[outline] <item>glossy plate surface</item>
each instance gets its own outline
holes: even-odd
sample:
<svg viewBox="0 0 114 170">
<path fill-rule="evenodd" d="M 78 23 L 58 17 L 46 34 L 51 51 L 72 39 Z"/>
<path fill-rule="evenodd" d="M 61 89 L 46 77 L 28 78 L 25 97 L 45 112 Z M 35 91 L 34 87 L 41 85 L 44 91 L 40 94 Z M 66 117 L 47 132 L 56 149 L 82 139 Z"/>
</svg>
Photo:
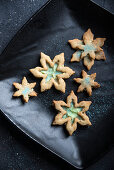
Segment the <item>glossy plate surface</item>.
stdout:
<svg viewBox="0 0 114 170">
<path fill-rule="evenodd" d="M 114 122 L 113 119 L 114 117 L 112 103 L 113 105 L 113 78 L 114 80 L 113 71 L 114 52 L 113 43 L 113 25 L 110 19 L 113 19 L 110 14 L 88 1 L 77 1 L 73 0 L 69 1 L 65 0 L 52 0 L 26 24 L 18 33 L 4 51 L 0 57 L 0 109 L 13 123 L 25 133 L 48 149 L 50 150 L 76 167 L 81 168 L 87 166 L 94 161 L 101 155 L 111 146 L 113 135 L 112 131 Z M 97 37 L 106 37 L 107 40 L 103 48 L 105 52 L 107 60 L 105 61 L 96 61 L 93 67 L 88 73 L 90 74 L 96 72 L 97 76 L 96 80 L 101 84 L 101 88 L 93 90 L 93 94 L 90 98 L 86 93 L 76 93 L 79 84 L 74 83 L 73 78 L 81 76 L 81 69 L 87 71 L 86 67 L 84 66 L 82 62 L 78 63 L 70 63 L 71 56 L 74 52 L 74 51 L 67 42 L 71 39 L 77 38 L 81 39 L 83 34 L 90 27 L 96 38 Z M 53 88 L 52 89 L 42 93 L 40 91 L 40 80 L 33 77 L 29 70 L 29 69 L 40 65 L 40 52 L 43 52 L 48 55 L 53 59 L 54 56 L 62 52 L 65 52 L 65 65 L 73 69 L 77 73 L 66 80 L 66 93 L 64 94 Z M 79 101 L 86 100 L 91 100 L 92 102 L 90 109 L 87 113 L 92 123 L 92 127 L 84 127 L 78 126 L 77 130 L 70 138 L 64 126 L 51 126 L 54 118 L 57 112 L 52 105 L 52 100 L 64 100 L 64 102 L 72 89 L 78 97 Z M 38 97 L 30 98 L 28 103 L 24 104 L 20 98 L 12 99 L 12 95 L 15 90 L 12 85 L 13 81 L 21 83 L 23 76 L 26 76 L 29 82 L 37 81 L 37 85 L 34 91 L 38 92 Z"/>
</svg>

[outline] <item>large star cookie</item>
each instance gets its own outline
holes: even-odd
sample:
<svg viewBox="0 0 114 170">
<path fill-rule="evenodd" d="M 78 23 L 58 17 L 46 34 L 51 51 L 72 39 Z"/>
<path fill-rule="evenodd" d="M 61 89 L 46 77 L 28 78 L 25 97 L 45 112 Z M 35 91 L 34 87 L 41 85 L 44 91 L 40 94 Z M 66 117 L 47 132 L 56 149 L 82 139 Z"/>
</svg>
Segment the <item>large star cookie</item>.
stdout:
<svg viewBox="0 0 114 170">
<path fill-rule="evenodd" d="M 74 79 L 76 82 L 81 84 L 78 88 L 77 92 L 82 92 L 80 91 L 86 90 L 90 97 L 92 94 L 92 87 L 97 88 L 101 87 L 100 86 L 100 84 L 98 84 L 98 83 L 94 81 L 96 77 L 96 73 L 94 73 L 90 75 L 88 75 L 83 69 L 82 72 L 82 77 L 84 78 L 80 79 L 82 78 L 74 78 Z"/>
<path fill-rule="evenodd" d="M 64 79 L 69 78 L 72 74 L 76 73 L 73 70 L 68 67 L 65 67 L 64 64 L 65 60 L 64 57 L 64 53 L 62 53 L 58 55 L 55 56 L 53 60 L 51 60 L 49 56 L 48 56 L 43 53 L 41 53 L 41 57 L 40 62 L 42 66 L 43 67 L 38 67 L 31 69 L 30 70 L 31 73 L 37 78 L 43 78 L 40 84 L 41 86 L 41 92 L 42 92 L 49 89 L 54 85 L 56 89 L 62 91 L 63 93 L 65 92 L 66 84 L 64 80 Z"/>
<path fill-rule="evenodd" d="M 61 125 L 65 123 L 66 124 L 66 128 L 69 133 L 69 135 L 73 135 L 72 134 L 77 128 L 77 123 L 79 123 L 81 125 L 91 125 L 91 123 L 88 116 L 87 116 L 85 112 L 88 110 L 90 105 L 91 105 L 91 101 L 82 101 L 79 103 L 77 103 L 77 97 L 72 90 L 70 94 L 67 98 L 67 103 L 66 103 L 63 101 L 53 101 L 53 102 L 55 106 L 55 107 L 59 112 L 56 116 L 54 122 L 53 120 L 53 125 Z"/>
<path fill-rule="evenodd" d="M 22 84 L 21 84 L 14 82 L 13 84 L 15 87 L 16 88 L 19 90 L 17 91 L 12 95 L 16 97 L 22 96 L 24 101 L 27 102 L 28 102 L 30 96 L 37 96 L 37 93 L 33 90 L 34 86 L 35 88 L 36 82 L 32 83 L 28 83 L 27 79 L 26 78 L 25 76 L 22 81 Z"/>
<path fill-rule="evenodd" d="M 103 49 L 101 48 L 104 44 L 104 40 L 105 42 L 106 38 L 98 38 L 94 39 L 93 40 L 94 36 L 90 29 L 88 29 L 87 32 L 85 32 L 83 36 L 83 40 L 75 39 L 67 41 L 71 44 L 71 46 L 72 48 L 78 50 L 72 55 L 71 62 L 77 61 L 78 62 L 82 59 L 84 59 L 84 64 L 88 69 L 89 70 L 90 70 L 94 63 L 94 62 L 95 59 L 100 60 L 106 60 L 106 59 Z"/>
</svg>

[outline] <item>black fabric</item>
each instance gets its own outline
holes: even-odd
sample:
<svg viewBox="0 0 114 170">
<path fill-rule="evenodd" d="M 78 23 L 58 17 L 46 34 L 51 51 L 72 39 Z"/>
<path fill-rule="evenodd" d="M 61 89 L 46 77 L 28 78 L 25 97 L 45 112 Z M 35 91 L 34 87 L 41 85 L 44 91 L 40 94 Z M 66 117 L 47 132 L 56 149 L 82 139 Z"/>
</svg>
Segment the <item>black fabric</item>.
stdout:
<svg viewBox="0 0 114 170">
<path fill-rule="evenodd" d="M 16 33 L 35 12 L 45 4 L 48 0 L 4 0 L 0 0 L 0 55 L 1 53 L 8 43 Z"/>
<path fill-rule="evenodd" d="M 114 0 L 90 0 L 101 7 L 105 9 L 114 15 Z"/>
<path fill-rule="evenodd" d="M 6 116 L 11 119 L 14 123 L 30 136 L 54 151 L 68 161 L 76 166 L 81 166 L 79 167 L 87 166 L 92 162 L 98 159 L 98 155 L 102 155 L 111 145 L 113 136 L 112 132 L 113 126 L 113 112 L 112 108 L 113 100 L 112 92 L 113 86 L 113 69 L 112 71 L 113 63 L 112 59 L 113 53 L 113 37 L 111 23 L 108 22 L 111 16 L 97 7 L 97 8 L 89 2 L 85 4 L 80 1 L 75 5 L 75 1 L 70 2 L 66 1 L 53 1 L 30 22 L 16 37 L 0 57 L 0 92 L 2 95 L 0 98 L 0 105 Z M 56 113 L 54 109 L 50 106 L 53 98 L 57 100 L 62 99 L 66 100 L 66 97 L 73 88 L 76 93 L 77 86 L 72 81 L 73 77 L 66 81 L 67 83 L 67 88 L 65 96 L 53 88 L 51 90 L 41 94 L 39 90 L 39 96 L 30 100 L 29 104 L 23 105 L 20 99 L 12 99 L 11 97 L 14 90 L 12 87 L 12 81 L 21 81 L 22 76 L 26 75 L 30 81 L 36 81 L 29 72 L 28 69 L 39 65 L 40 52 L 42 51 L 49 55 L 53 56 L 61 52 L 65 51 L 65 57 L 67 56 L 65 64 L 67 65 L 76 71 L 76 76 L 79 77 L 82 69 L 87 69 L 80 63 L 69 63 L 72 53 L 74 52 L 66 42 L 73 37 L 81 38 L 84 31 L 88 29 L 89 26 L 91 28 L 96 37 L 106 37 L 107 41 L 104 47 L 107 59 L 107 61 L 96 61 L 95 64 L 89 73 L 96 72 L 97 74 L 97 80 L 101 85 L 102 88 L 93 91 L 93 96 L 89 98 L 86 94 L 78 94 L 80 100 L 92 100 L 93 105 L 88 113 L 92 122 L 93 126 L 88 128 L 83 127 L 79 127 L 77 131 L 70 139 L 63 127 L 49 127 Z M 64 149 L 69 147 L 69 142 L 71 146 L 68 153 L 68 151 Z M 37 80 L 38 84 L 36 90 L 39 89 L 39 80 Z M 95 12 L 99 10 L 99 14 Z M 102 21 L 101 18 L 105 18 Z M 50 91 L 52 95 L 50 97 Z M 97 138 L 99 134 L 100 138 Z"/>
</svg>

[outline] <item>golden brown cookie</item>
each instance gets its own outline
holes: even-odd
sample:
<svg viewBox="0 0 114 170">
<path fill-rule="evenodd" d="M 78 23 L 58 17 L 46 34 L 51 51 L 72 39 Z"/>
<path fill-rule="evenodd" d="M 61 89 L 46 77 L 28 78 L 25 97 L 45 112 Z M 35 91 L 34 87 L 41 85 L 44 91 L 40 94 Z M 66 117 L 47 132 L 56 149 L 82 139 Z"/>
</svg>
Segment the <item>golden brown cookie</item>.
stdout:
<svg viewBox="0 0 114 170">
<path fill-rule="evenodd" d="M 34 90 L 33 88 L 35 87 L 36 83 L 37 82 L 32 83 L 28 83 L 27 79 L 26 78 L 25 76 L 22 81 L 22 84 L 21 84 L 14 82 L 13 84 L 15 87 L 16 88 L 19 90 L 17 91 L 12 95 L 16 97 L 22 96 L 24 101 L 27 102 L 28 102 L 30 96 L 37 96 L 37 94 Z"/>
<path fill-rule="evenodd" d="M 96 77 L 96 73 L 94 73 L 90 75 L 88 75 L 83 69 L 82 72 L 82 77 L 84 78 L 80 79 L 82 78 L 74 78 L 74 79 L 76 82 L 81 84 L 78 88 L 77 92 L 83 92 L 81 91 L 86 90 L 90 97 L 92 94 L 92 88 L 94 87 L 95 88 L 99 88 L 100 87 L 100 83 L 99 85 L 98 83 L 94 81 Z"/>
<path fill-rule="evenodd" d="M 77 123 L 78 123 L 83 126 L 86 125 L 91 125 L 91 123 L 88 116 L 87 116 L 85 112 L 89 109 L 89 105 L 90 106 L 92 102 L 90 101 L 82 101 L 79 103 L 77 103 L 77 97 L 72 90 L 70 94 L 67 98 L 67 103 L 66 103 L 63 101 L 53 101 L 55 107 L 59 112 L 56 116 L 54 122 L 53 120 L 53 125 L 61 125 L 65 123 L 66 124 L 66 128 L 69 133 L 69 135 L 73 135 L 72 134 L 77 128 Z"/>
<path fill-rule="evenodd" d="M 71 44 L 71 46 L 72 48 L 78 50 L 72 55 L 71 62 L 77 61 L 78 62 L 82 59 L 84 59 L 84 64 L 88 69 L 89 70 L 90 70 L 93 64 L 95 59 L 99 60 L 103 59 L 101 60 L 106 60 L 106 59 L 103 49 L 101 48 L 104 44 L 104 40 L 105 42 L 106 38 L 99 38 L 93 39 L 94 37 L 93 32 L 92 34 L 91 29 L 88 29 L 87 32 L 85 32 L 83 36 L 83 40 L 75 39 L 67 41 Z"/>
<path fill-rule="evenodd" d="M 62 53 L 58 55 L 56 55 L 52 61 L 50 58 L 50 57 L 41 52 L 41 57 L 40 62 L 42 66 L 43 67 L 38 67 L 31 69 L 30 70 L 31 73 L 37 78 L 43 78 L 40 84 L 41 86 L 41 92 L 42 92 L 49 89 L 54 85 L 56 89 L 62 91 L 64 94 L 65 92 L 66 84 L 64 80 L 65 79 L 69 78 L 71 75 L 75 73 L 73 70 L 68 67 L 65 67 L 64 64 L 65 60 L 64 57 L 64 53 Z"/>
</svg>

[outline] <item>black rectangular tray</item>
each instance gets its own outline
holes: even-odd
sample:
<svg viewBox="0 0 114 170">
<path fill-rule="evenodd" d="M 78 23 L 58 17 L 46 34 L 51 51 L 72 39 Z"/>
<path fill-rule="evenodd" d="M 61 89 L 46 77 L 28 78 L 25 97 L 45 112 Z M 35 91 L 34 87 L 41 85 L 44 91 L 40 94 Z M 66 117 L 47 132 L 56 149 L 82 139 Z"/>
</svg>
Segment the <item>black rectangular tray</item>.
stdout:
<svg viewBox="0 0 114 170">
<path fill-rule="evenodd" d="M 14 124 L 26 134 L 49 150 L 51 151 L 77 168 L 82 168 L 87 166 L 98 158 L 113 144 L 114 113 L 113 104 L 114 99 L 113 94 L 113 82 L 114 78 L 113 73 L 114 50 L 113 46 L 114 42 L 113 35 L 113 16 L 89 1 L 79 0 L 53 0 L 48 2 L 45 7 L 34 15 L 15 36 L 6 48 L 0 57 L 0 109 Z M 76 93 L 78 86 L 73 82 L 73 78 L 81 76 L 81 70 L 87 70 L 82 63 L 70 63 L 71 56 L 74 52 L 74 51 L 67 42 L 71 39 L 77 38 L 81 39 L 83 34 L 89 27 L 95 35 L 95 37 L 106 37 L 107 39 L 103 48 L 106 56 L 106 61 L 96 61 L 93 67 L 88 73 L 97 73 L 97 81 L 101 84 L 101 88 L 93 90 L 93 95 L 90 97 L 84 93 Z M 66 80 L 66 93 L 64 94 L 53 88 L 52 89 L 42 93 L 40 91 L 40 80 L 33 77 L 29 71 L 29 69 L 40 65 L 40 52 L 43 52 L 48 55 L 53 59 L 54 56 L 62 52 L 65 52 L 65 64 L 77 72 L 73 76 Z M 89 111 L 87 113 L 92 123 L 92 127 L 79 127 L 73 135 L 69 137 L 64 126 L 60 126 L 56 127 L 51 125 L 57 112 L 52 105 L 52 100 L 65 100 L 72 89 L 78 97 L 79 101 L 86 100 L 91 100 L 92 104 Z M 29 102 L 25 104 L 18 98 L 17 99 L 11 98 L 14 91 L 12 84 L 14 82 L 20 82 L 25 75 L 29 81 L 36 81 L 37 85 L 35 89 L 38 93 L 38 97 L 31 98 Z"/>
</svg>

